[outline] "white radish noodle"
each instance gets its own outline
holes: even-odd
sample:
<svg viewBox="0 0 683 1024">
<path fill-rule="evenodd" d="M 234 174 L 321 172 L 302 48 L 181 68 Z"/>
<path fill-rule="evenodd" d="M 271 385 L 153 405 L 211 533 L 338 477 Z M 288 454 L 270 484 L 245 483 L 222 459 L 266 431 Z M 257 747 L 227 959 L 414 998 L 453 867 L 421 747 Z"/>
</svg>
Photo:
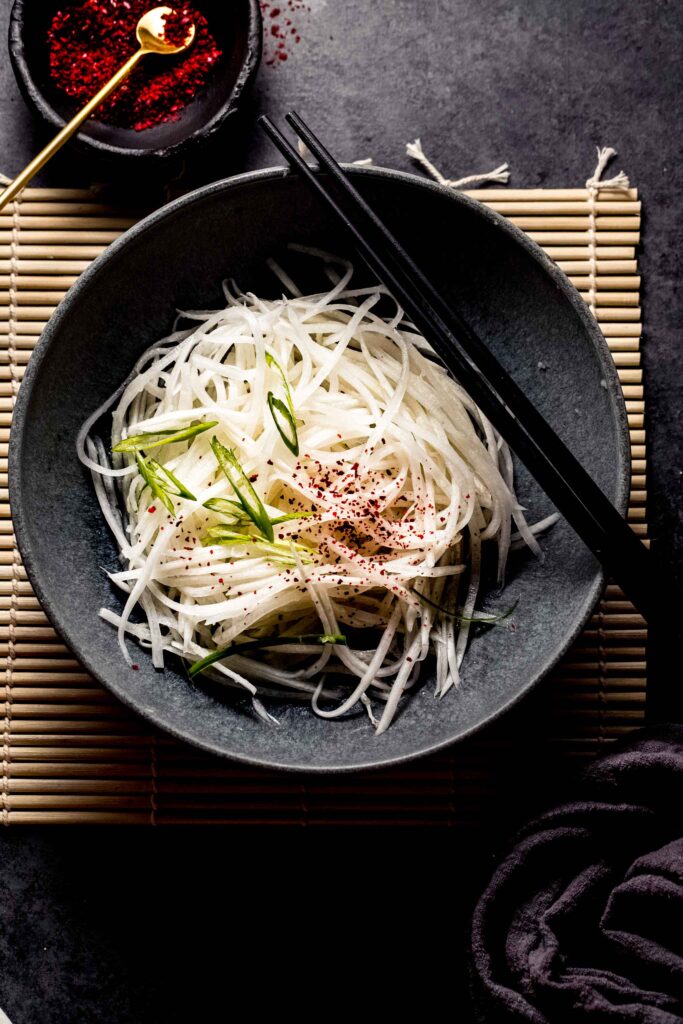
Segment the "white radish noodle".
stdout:
<svg viewBox="0 0 683 1024">
<path fill-rule="evenodd" d="M 537 529 L 528 527 L 514 493 L 512 463 L 507 446 L 398 309 L 389 319 L 377 311 L 390 300 L 383 286 L 351 289 L 352 265 L 308 249 L 323 262 L 331 290 L 304 297 L 274 262 L 269 264 L 291 296 L 269 301 L 226 285 L 224 309 L 181 313 L 197 325 L 154 344 L 138 362 L 127 381 L 84 425 L 78 440 L 78 455 L 93 474 L 97 498 L 120 551 L 121 570 L 108 574 L 125 597 L 122 613 L 102 609 L 103 618 L 117 626 L 123 657 L 132 665 L 127 636 L 150 649 L 154 666 L 161 667 L 168 652 L 193 663 L 223 647 L 235 645 L 205 671 L 214 678 L 251 694 L 258 717 L 275 724 L 260 699 L 309 699 L 314 712 L 330 720 L 364 706 L 378 734 L 386 730 L 431 653 L 435 657 L 436 696 L 456 686 L 480 589 L 482 548 L 497 545 L 498 578 L 502 583 L 509 547 L 524 543 L 538 554 Z M 120 441 L 145 433 L 180 431 L 213 422 L 215 426 L 137 456 L 151 456 L 183 486 L 167 491 L 172 513 L 149 485 L 133 452 L 108 454 Z M 230 451 L 272 524 L 272 542 L 240 506 L 240 496 L 216 458 L 215 440 Z M 112 429 L 107 448 L 93 433 L 105 412 L 111 411 Z M 268 402 L 291 403 L 290 437 Z M 234 503 L 219 510 L 204 503 L 219 498 Z M 219 526 L 234 533 L 232 537 L 215 533 Z"/>
</svg>

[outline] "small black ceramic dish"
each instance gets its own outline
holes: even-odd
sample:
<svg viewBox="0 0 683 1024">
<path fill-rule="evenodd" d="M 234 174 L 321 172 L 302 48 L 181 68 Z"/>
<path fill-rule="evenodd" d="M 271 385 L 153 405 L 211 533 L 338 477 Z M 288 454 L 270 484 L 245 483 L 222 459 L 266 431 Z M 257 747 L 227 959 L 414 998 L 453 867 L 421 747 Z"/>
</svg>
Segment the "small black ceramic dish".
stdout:
<svg viewBox="0 0 683 1024">
<path fill-rule="evenodd" d="M 172 157 L 184 156 L 211 139 L 237 112 L 257 72 L 261 55 L 262 29 L 259 0 L 197 0 L 196 6 L 205 16 L 222 53 L 207 87 L 182 110 L 178 119 L 139 131 L 107 124 L 93 117 L 83 126 L 71 144 L 106 158 L 149 163 Z M 9 40 L 10 57 L 17 81 L 27 102 L 56 132 L 82 107 L 56 87 L 50 76 L 47 32 L 54 14 L 69 5 L 78 6 L 79 0 L 14 0 L 10 21 Z M 144 60 L 174 60 L 152 56 Z M 149 8 L 160 5 L 150 0 Z M 136 48 L 132 39 L 131 52 Z"/>
<path fill-rule="evenodd" d="M 281 726 L 270 728 L 229 695 L 189 681 L 181 666 L 171 659 L 163 672 L 156 671 L 144 649 L 135 654 L 140 670 L 132 672 L 123 661 L 114 629 L 97 615 L 101 606 L 119 610 L 122 601 L 100 568 L 117 566 L 117 550 L 101 515 L 89 475 L 77 460 L 74 443 L 82 421 L 120 385 L 143 350 L 169 332 L 177 309 L 222 307 L 221 280 L 235 276 L 242 287 L 277 297 L 282 286 L 264 274 L 265 260 L 293 241 L 346 255 L 348 243 L 319 201 L 297 177 L 276 170 L 244 175 L 200 189 L 153 214 L 112 245 L 72 288 L 49 323 L 27 369 L 15 409 L 10 452 L 10 487 L 15 528 L 23 559 L 37 595 L 54 624 L 90 672 L 130 706 L 175 735 L 211 751 L 253 763 L 307 770 L 342 770 L 392 763 L 439 749 L 491 721 L 542 678 L 571 643 L 595 605 L 603 581 L 600 567 L 565 522 L 560 522 L 543 538 L 544 559 L 516 559 L 499 607 L 518 601 L 514 628 L 490 629 L 473 640 L 463 666 L 461 685 L 437 701 L 430 678 L 402 706 L 390 729 L 376 737 L 363 711 L 332 721 L 317 718 L 308 704 L 280 702 L 271 707 Z M 626 507 L 629 466 L 628 428 L 618 378 L 604 339 L 580 296 L 542 251 L 503 218 L 466 197 L 403 173 L 357 168 L 351 171 L 356 185 L 449 300 L 459 308 L 623 514 Z M 547 498 L 522 467 L 517 466 L 516 492 L 534 522 L 551 512 Z"/>
</svg>

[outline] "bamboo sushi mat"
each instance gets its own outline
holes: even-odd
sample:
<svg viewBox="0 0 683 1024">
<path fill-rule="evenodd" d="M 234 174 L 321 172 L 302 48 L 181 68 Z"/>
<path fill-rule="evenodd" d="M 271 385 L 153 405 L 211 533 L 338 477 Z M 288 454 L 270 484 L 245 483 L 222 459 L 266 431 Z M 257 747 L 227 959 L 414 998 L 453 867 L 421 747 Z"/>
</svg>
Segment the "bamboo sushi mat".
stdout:
<svg viewBox="0 0 683 1024">
<path fill-rule="evenodd" d="M 606 743 L 644 723 L 646 625 L 616 587 L 610 585 L 581 637 L 546 682 L 522 705 L 493 726 L 445 753 L 392 769 L 347 775 L 318 777 L 272 772 L 217 759 L 155 732 L 96 683 L 61 642 L 33 594 L 15 544 L 7 486 L 7 454 L 13 406 L 24 370 L 44 324 L 59 300 L 90 262 L 136 219 L 92 191 L 29 189 L 0 218 L 0 655 L 5 662 L 2 780 L 2 819 L 5 824 L 402 824 L 478 826 L 502 812 L 520 786 L 536 788 L 595 755 Z M 640 232 L 640 205 L 636 191 L 590 193 L 586 190 L 485 190 L 468 193 L 509 217 L 553 257 L 594 310 L 618 368 L 628 410 L 632 458 L 632 487 L 628 519 L 645 540 L 646 482 L 643 385 L 640 363 L 641 316 L 636 251 Z"/>
</svg>

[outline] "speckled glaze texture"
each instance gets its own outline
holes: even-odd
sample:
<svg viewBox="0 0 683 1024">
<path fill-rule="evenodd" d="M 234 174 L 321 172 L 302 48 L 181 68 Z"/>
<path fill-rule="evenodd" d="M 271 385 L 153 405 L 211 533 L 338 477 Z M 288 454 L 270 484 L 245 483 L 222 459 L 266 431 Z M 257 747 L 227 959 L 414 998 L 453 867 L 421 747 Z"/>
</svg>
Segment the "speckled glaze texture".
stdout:
<svg viewBox="0 0 683 1024">
<path fill-rule="evenodd" d="M 319 720 L 306 706 L 276 705 L 281 728 L 270 728 L 251 717 L 246 707 L 191 683 L 174 665 L 159 674 L 141 649 L 136 656 L 141 670 L 131 672 L 122 661 L 114 630 L 97 616 L 99 606 L 121 604 L 100 568 L 116 564 L 116 549 L 101 518 L 89 478 L 75 457 L 75 438 L 82 421 L 119 385 L 140 353 L 170 329 L 176 308 L 204 308 L 221 303 L 220 281 L 234 275 L 244 287 L 263 288 L 263 260 L 293 240 L 344 253 L 349 247 L 326 212 L 298 179 L 278 170 L 243 175 L 196 191 L 141 222 L 107 250 L 69 293 L 50 322 L 29 365 L 16 407 L 10 454 L 10 486 L 15 528 L 28 573 L 47 613 L 88 670 L 130 706 L 175 735 L 214 752 L 256 763 L 302 770 L 346 770 L 395 762 L 433 751 L 468 734 L 501 713 L 547 673 L 580 630 L 599 595 L 602 577 L 598 564 L 564 521 L 544 539 L 545 560 L 516 557 L 500 605 L 519 598 L 514 631 L 500 627 L 474 639 L 465 662 L 460 689 L 437 702 L 429 680 L 404 706 L 388 733 L 376 738 L 363 712 L 334 722 Z M 540 249 L 498 215 L 471 200 L 409 175 L 375 169 L 353 170 L 355 182 L 451 301 L 462 311 L 622 513 L 627 505 L 629 461 L 627 422 L 617 374 L 601 333 L 579 295 Z M 552 511 L 549 501 L 522 467 L 518 467 L 518 496 L 535 521 Z"/>
<path fill-rule="evenodd" d="M 262 19 L 258 0 L 202 0 L 202 11 L 209 18 L 212 30 L 223 52 L 210 86 L 183 110 L 178 120 L 138 132 L 106 124 L 93 118 L 84 125 L 70 144 L 96 152 L 110 163 L 117 159 L 155 165 L 168 158 L 187 157 L 194 150 L 206 144 L 238 113 L 259 66 L 262 44 Z M 47 62 L 46 30 L 53 13 L 61 7 L 57 0 L 14 0 L 9 29 L 9 50 L 14 73 L 25 100 L 55 131 L 60 130 L 77 109 L 71 100 L 55 89 L 51 82 Z"/>
</svg>

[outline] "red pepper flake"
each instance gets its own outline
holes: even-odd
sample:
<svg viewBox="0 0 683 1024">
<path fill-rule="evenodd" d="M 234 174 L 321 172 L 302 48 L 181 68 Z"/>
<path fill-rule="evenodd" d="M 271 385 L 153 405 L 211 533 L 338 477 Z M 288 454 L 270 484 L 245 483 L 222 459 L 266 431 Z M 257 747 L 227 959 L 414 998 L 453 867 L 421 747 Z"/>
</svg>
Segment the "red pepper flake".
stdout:
<svg viewBox="0 0 683 1024">
<path fill-rule="evenodd" d="M 186 6 L 170 9 L 169 13 L 162 16 L 164 24 L 164 38 L 168 42 L 181 47 L 189 37 L 199 13 Z M 126 5 L 129 6 L 129 0 L 126 0 Z"/>
<path fill-rule="evenodd" d="M 172 43 L 186 39 L 189 25 L 195 24 L 195 39 L 186 53 L 172 56 L 145 58 L 110 98 L 97 109 L 97 118 L 101 121 L 139 131 L 164 123 L 177 120 L 183 110 L 209 82 L 215 65 L 223 55 L 205 17 L 186 0 L 178 0 L 172 14 L 165 17 L 165 35 Z M 58 10 L 52 19 L 47 34 L 49 69 L 54 84 L 82 107 L 137 49 L 136 27 L 140 17 L 151 7 L 149 0 L 84 0 Z"/>
<path fill-rule="evenodd" d="M 134 662 L 131 666 L 131 669 L 137 671 L 138 671 L 140 667 L 139 664 L 135 663 Z"/>
<path fill-rule="evenodd" d="M 269 0 L 260 0 L 260 4 L 263 15 L 266 20 L 266 29 L 264 35 L 264 65 L 273 67 L 288 59 L 288 52 L 291 45 L 298 44 L 301 39 L 300 31 L 293 20 L 303 13 L 310 13 L 310 5 L 304 0 L 280 0 L 276 5 Z M 270 31 L 266 30 L 270 26 Z"/>
<path fill-rule="evenodd" d="M 154 513 L 156 512 L 156 506 L 153 505 L 148 508 L 148 512 L 153 514 Z"/>
</svg>

